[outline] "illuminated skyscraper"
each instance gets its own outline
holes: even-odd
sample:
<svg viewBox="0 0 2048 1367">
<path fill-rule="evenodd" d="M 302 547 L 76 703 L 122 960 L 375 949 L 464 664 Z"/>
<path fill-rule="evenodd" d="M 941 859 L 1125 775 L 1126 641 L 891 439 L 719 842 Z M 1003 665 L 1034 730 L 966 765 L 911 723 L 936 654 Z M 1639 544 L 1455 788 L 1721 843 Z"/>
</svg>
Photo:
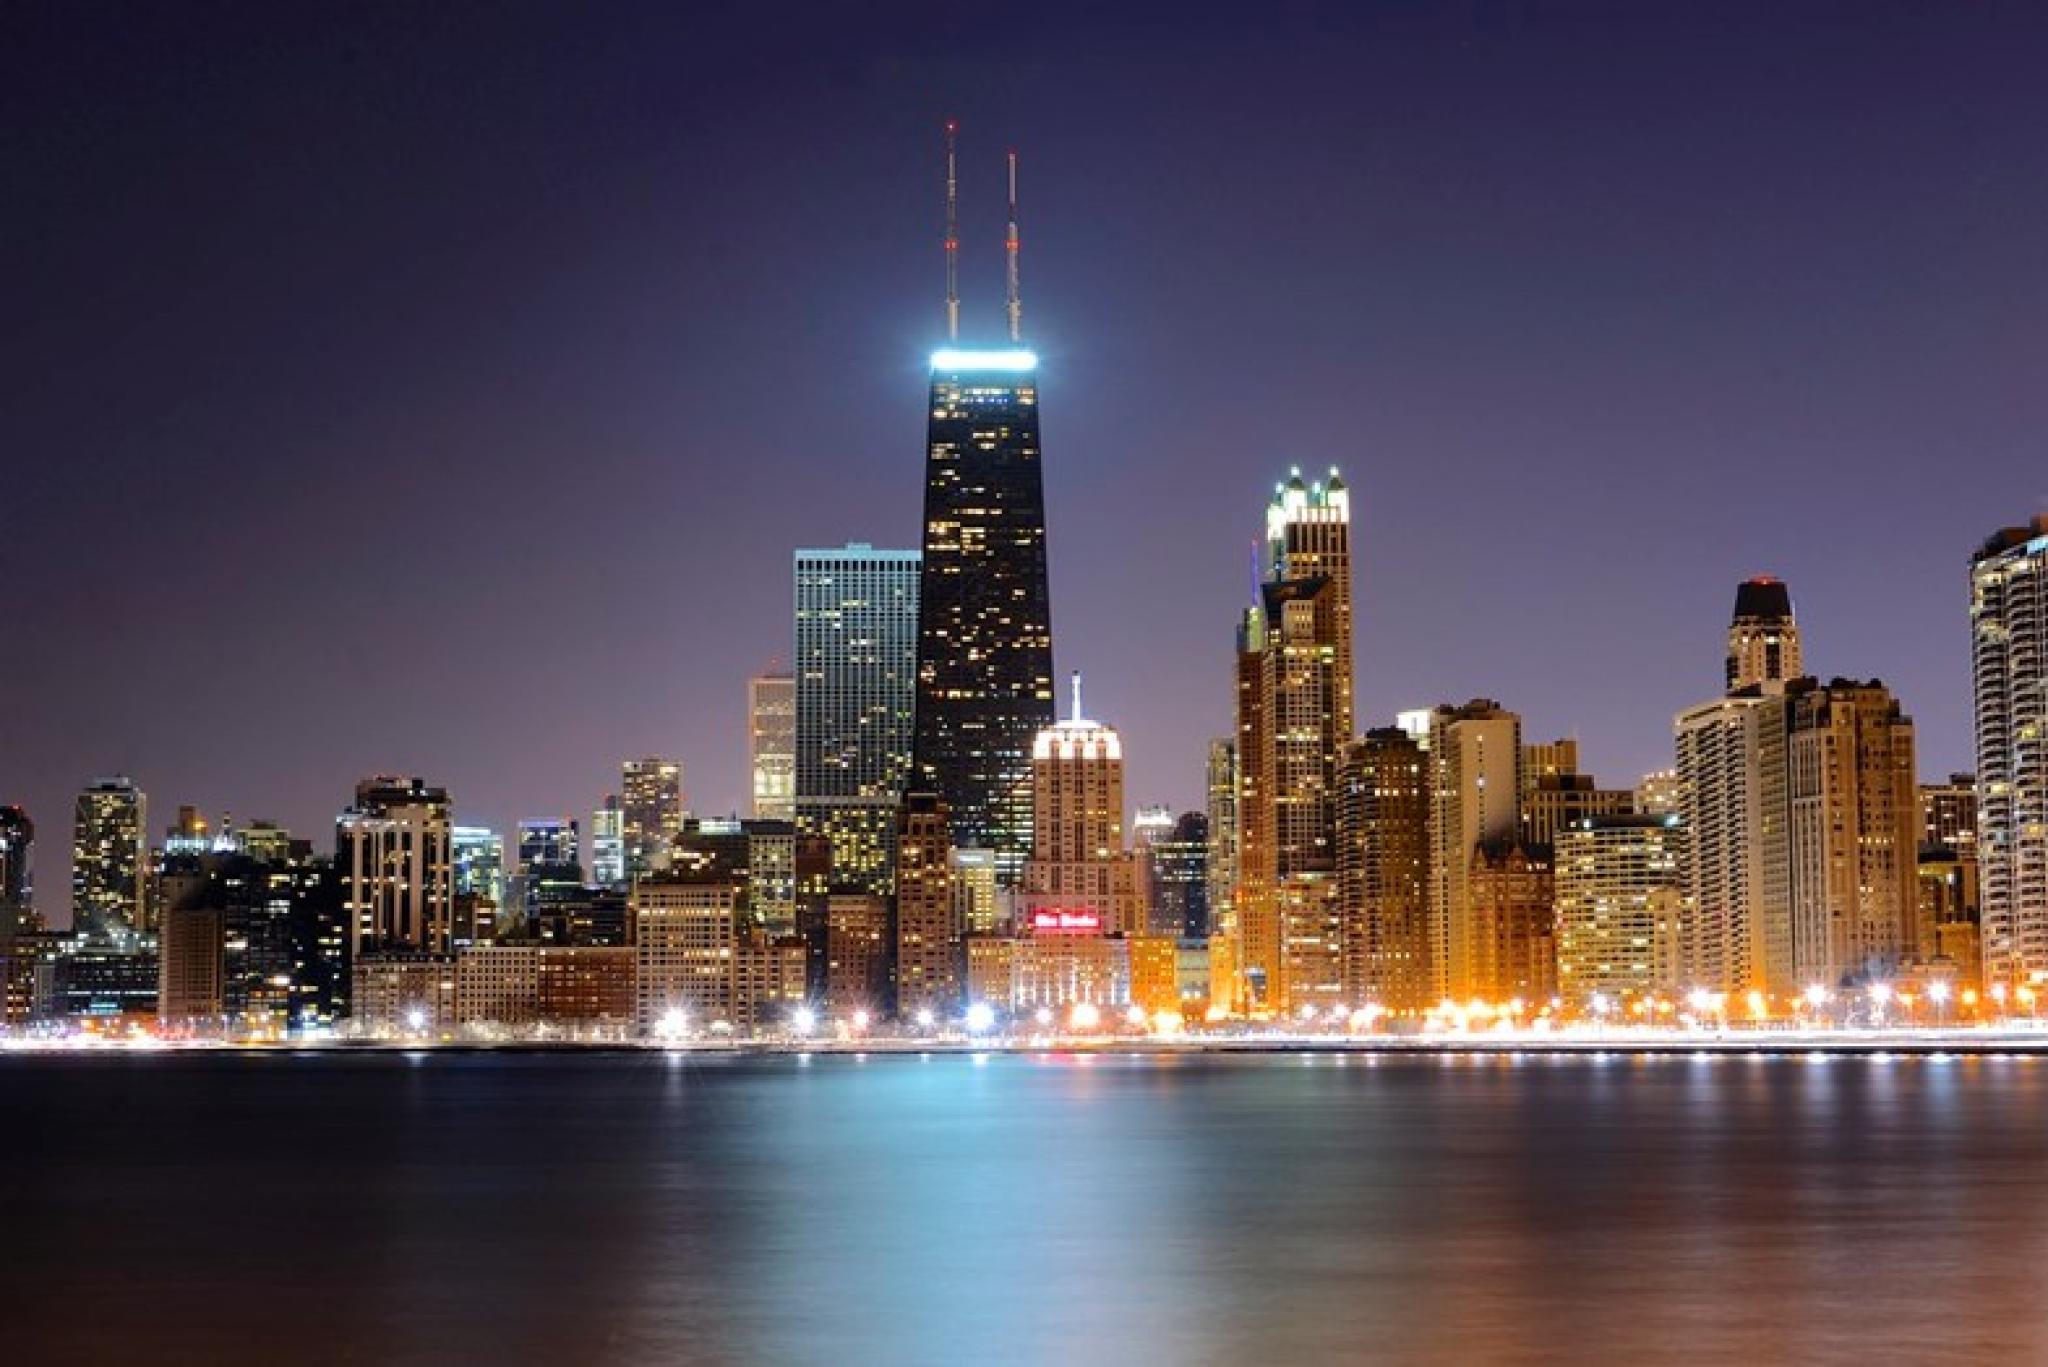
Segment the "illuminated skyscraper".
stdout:
<svg viewBox="0 0 2048 1367">
<path fill-rule="evenodd" d="M 1226 936 L 1234 933 L 1239 850 L 1236 740 L 1227 737 L 1214 739 L 1209 742 L 1206 770 L 1208 833 L 1207 875 L 1208 885 L 1208 912 L 1212 935 Z"/>
<path fill-rule="evenodd" d="M 638 877 L 666 867 L 672 842 L 682 829 L 686 807 L 683 783 L 683 767 L 680 761 L 658 757 L 625 761 L 622 766 L 621 806 L 628 878 Z"/>
<path fill-rule="evenodd" d="M 1005 887 L 1016 884 L 1031 843 L 1030 778 L 1033 739 L 1054 720 L 1045 508 L 1042 487 L 1036 357 L 1027 350 L 967 350 L 947 348 L 932 356 L 916 679 L 915 787 L 940 795 L 950 811 L 956 847 L 992 849 Z"/>
<path fill-rule="evenodd" d="M 1265 553 L 1258 601 L 1245 614 L 1239 632 L 1237 690 L 1239 881 L 1236 942 L 1225 953 L 1237 960 L 1244 1006 L 1275 1012 L 1336 1000 L 1343 990 L 1343 928 L 1336 883 L 1338 766 L 1352 737 L 1351 592 L 1348 490 L 1334 469 L 1327 483 L 1308 484 L 1297 471 L 1278 488 L 1266 511 Z"/>
<path fill-rule="evenodd" d="M 1584 1010 L 1597 994 L 1620 1009 L 1624 998 L 1679 986 L 1676 939 L 1681 894 L 1678 879 L 1682 832 L 1677 818 L 1628 815 L 1586 817 L 1560 832 L 1555 850 L 1556 949 L 1559 992 L 1571 1007 Z"/>
<path fill-rule="evenodd" d="M 464 943 L 488 942 L 495 936 L 497 920 L 505 905 L 506 877 L 504 838 L 490 829 L 458 826 L 451 830 L 452 877 L 455 901 L 454 939 Z"/>
<path fill-rule="evenodd" d="M 22 807 L 0 805 L 0 935 L 16 928 L 30 908 L 32 898 L 31 859 L 34 840 L 34 826 Z"/>
<path fill-rule="evenodd" d="M 1988 983 L 2016 985 L 2048 971 L 2048 513 L 2023 526 L 2002 530 L 1980 546 L 1971 567 L 1974 700 L 1984 975 Z"/>
<path fill-rule="evenodd" d="M 959 1005 L 965 990 L 964 905 L 955 888 L 948 816 L 935 796 L 912 793 L 905 797 L 900 819 L 896 860 L 895 971 L 895 1011 L 900 1019 L 914 1019 L 926 1009 L 942 1018 L 950 1016 Z"/>
<path fill-rule="evenodd" d="M 145 924 L 143 835 L 146 813 L 146 798 L 127 777 L 116 776 L 102 779 L 80 793 L 76 803 L 73 854 L 73 928 L 90 934 L 140 928 Z"/>
<path fill-rule="evenodd" d="M 1436 1002 L 1429 947 L 1430 796 L 1428 754 L 1420 740 L 1401 728 L 1371 729 L 1347 749 L 1341 774 L 1338 824 L 1340 895 L 1344 929 L 1346 996 L 1357 1004 L 1372 1002 L 1394 1011 L 1415 1012 Z"/>
<path fill-rule="evenodd" d="M 1464 1000 L 1476 992 L 1476 924 L 1469 888 L 1474 853 L 1485 843 L 1512 840 L 1520 830 L 1520 716 L 1482 698 L 1458 707 L 1446 705 L 1433 710 L 1428 745 L 1431 794 L 1430 938 L 1434 996 Z"/>
<path fill-rule="evenodd" d="M 887 894 L 898 806 L 910 769 L 916 695 L 919 553 L 854 543 L 841 548 L 796 550 L 794 567 L 796 679 L 795 810 L 799 832 L 829 838 L 833 851 L 832 882 L 836 887 Z"/>
<path fill-rule="evenodd" d="M 591 881 L 597 886 L 616 889 L 624 886 L 627 880 L 626 844 L 624 834 L 624 810 L 618 795 L 608 795 L 601 806 L 593 812 L 591 831 Z"/>
<path fill-rule="evenodd" d="M 1681 712 L 1675 720 L 1678 807 L 1687 838 L 1683 853 L 1683 883 L 1687 901 L 1681 967 L 1687 983 L 1707 990 L 1793 994 L 1807 986 L 1794 975 L 1791 910 L 1791 855 L 1787 808 L 1786 708 L 1782 681 L 1755 684 Z"/>
<path fill-rule="evenodd" d="M 753 818 L 761 820 L 794 821 L 796 725 L 796 685 L 793 675 L 768 673 L 749 680 L 749 736 Z"/>
<path fill-rule="evenodd" d="M 1025 865 L 1020 914 L 1023 929 L 1033 930 L 1045 925 L 1082 925 L 1101 934 L 1145 932 L 1145 899 L 1136 858 L 1125 846 L 1123 830 L 1124 774 L 1120 738 L 1116 730 L 1081 716 L 1079 676 L 1074 683 L 1074 716 L 1042 730 L 1035 739 L 1031 762 L 1034 828 L 1031 856 Z"/>
<path fill-rule="evenodd" d="M 350 949 L 358 955 L 366 951 L 410 951 L 444 955 L 451 948 L 453 895 L 451 829 L 448 793 L 417 778 L 378 776 L 358 783 L 354 803 L 338 817 L 336 871 L 342 883 Z"/>
<path fill-rule="evenodd" d="M 1802 675 L 1801 641 L 1788 588 L 1782 581 L 1763 575 L 1740 584 L 1728 636 L 1725 687 L 1729 693 L 1758 684 L 1786 681 Z"/>
<path fill-rule="evenodd" d="M 1792 861 L 1791 908 L 1794 972 L 1802 982 L 1833 983 L 1850 976 L 1888 974 L 1917 952 L 1917 861 L 1920 827 L 1913 724 L 1881 683 L 1836 679 L 1825 685 L 1801 680 L 1788 687 L 1787 794 Z"/>
</svg>

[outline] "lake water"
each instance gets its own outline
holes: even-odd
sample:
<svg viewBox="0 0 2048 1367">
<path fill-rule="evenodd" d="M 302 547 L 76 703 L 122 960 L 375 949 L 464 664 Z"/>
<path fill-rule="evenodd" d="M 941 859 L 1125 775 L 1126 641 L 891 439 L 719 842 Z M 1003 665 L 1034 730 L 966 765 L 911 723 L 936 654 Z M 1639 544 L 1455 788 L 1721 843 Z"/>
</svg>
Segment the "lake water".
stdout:
<svg viewBox="0 0 2048 1367">
<path fill-rule="evenodd" d="M 2048 1059 L 1148 1057 L 708 1058 L 621 1054 L 10 1056 L 0 1062 L 0 1338 L 7 1362 L 984 1363 L 1714 1362 L 2048 1362 Z"/>
</svg>

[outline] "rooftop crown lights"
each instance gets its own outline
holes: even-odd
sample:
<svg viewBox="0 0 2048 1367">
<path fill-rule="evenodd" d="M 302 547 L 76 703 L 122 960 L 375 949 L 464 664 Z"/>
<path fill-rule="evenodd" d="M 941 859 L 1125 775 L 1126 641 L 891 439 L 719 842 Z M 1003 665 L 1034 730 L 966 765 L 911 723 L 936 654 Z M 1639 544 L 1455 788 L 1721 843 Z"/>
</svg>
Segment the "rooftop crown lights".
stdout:
<svg viewBox="0 0 2048 1367">
<path fill-rule="evenodd" d="M 1039 361 L 1035 353 L 1026 349 L 980 350 L 946 348 L 933 352 L 930 363 L 932 370 L 959 372 L 983 371 L 1021 373 L 1034 371 Z"/>
</svg>

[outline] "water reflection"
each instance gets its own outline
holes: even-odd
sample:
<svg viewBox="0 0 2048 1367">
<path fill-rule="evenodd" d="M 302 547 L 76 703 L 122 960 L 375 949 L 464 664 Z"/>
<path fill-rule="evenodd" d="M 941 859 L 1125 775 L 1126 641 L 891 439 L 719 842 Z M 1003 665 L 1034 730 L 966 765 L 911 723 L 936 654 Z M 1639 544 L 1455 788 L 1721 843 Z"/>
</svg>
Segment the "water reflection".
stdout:
<svg viewBox="0 0 2048 1367">
<path fill-rule="evenodd" d="M 1047 1053 L 742 1059 L 687 1055 L 17 1058 L 0 1063 L 0 1158 L 13 1178 L 1 1262 L 14 1360 L 902 1362 L 1879 1361 L 1986 1356 L 2039 1360 L 2048 1072 L 2035 1060 L 1959 1058 L 1133 1058 Z"/>
</svg>

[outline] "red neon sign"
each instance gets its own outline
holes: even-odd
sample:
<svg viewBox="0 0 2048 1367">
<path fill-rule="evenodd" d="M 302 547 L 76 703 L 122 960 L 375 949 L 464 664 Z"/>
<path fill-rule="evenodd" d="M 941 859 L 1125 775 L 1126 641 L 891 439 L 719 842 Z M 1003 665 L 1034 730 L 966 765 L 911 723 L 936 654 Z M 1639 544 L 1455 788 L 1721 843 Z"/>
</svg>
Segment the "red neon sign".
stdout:
<svg viewBox="0 0 2048 1367">
<path fill-rule="evenodd" d="M 1100 933 L 1102 928 L 1100 913 L 1092 911 L 1078 911 L 1041 909 L 1033 911 L 1031 919 L 1032 928 L 1035 933 Z"/>
</svg>

